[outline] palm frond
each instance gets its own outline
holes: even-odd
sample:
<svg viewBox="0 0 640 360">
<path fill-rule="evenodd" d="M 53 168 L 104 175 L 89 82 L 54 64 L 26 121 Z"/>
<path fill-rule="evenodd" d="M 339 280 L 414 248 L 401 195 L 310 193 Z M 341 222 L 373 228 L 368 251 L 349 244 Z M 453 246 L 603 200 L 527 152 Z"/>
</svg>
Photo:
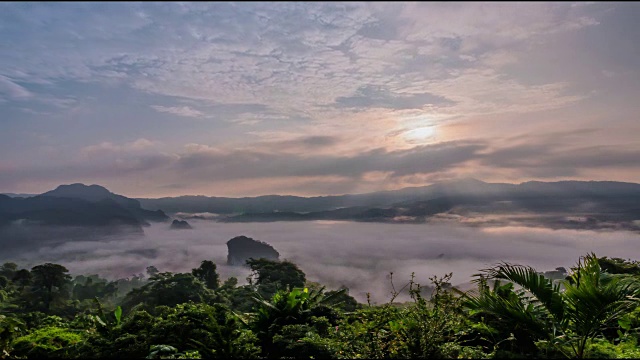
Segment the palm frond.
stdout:
<svg viewBox="0 0 640 360">
<path fill-rule="evenodd" d="M 560 290 L 560 285 L 554 283 L 543 275 L 538 273 L 534 268 L 520 265 L 513 265 L 506 262 L 492 268 L 482 270 L 489 278 L 506 280 L 514 283 L 518 285 L 534 296 L 558 322 L 563 322 L 565 310 L 564 307 L 563 296 Z"/>
</svg>

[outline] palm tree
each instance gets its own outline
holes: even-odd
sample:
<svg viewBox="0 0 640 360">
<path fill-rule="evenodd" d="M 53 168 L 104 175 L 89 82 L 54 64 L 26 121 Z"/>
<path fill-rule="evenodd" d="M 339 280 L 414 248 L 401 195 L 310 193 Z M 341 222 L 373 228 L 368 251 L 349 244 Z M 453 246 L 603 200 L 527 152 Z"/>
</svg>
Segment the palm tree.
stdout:
<svg viewBox="0 0 640 360">
<path fill-rule="evenodd" d="M 591 253 L 580 258 L 576 266 L 565 281 L 555 284 L 531 267 L 503 263 L 491 268 L 482 270 L 484 274 L 480 275 L 479 295 L 466 294 L 466 306 L 474 312 L 489 315 L 503 324 L 509 324 L 515 337 L 531 345 L 534 339 L 540 339 L 546 337 L 555 344 L 565 342 L 571 347 L 574 357 L 584 358 L 587 343 L 602 331 L 605 325 L 614 322 L 635 309 L 639 302 L 640 289 L 634 280 L 628 276 L 612 275 L 602 271 L 595 254 Z M 506 280 L 519 286 L 523 289 L 515 292 L 511 284 L 501 286 L 497 284 L 491 292 L 486 284 L 486 279 Z"/>
</svg>

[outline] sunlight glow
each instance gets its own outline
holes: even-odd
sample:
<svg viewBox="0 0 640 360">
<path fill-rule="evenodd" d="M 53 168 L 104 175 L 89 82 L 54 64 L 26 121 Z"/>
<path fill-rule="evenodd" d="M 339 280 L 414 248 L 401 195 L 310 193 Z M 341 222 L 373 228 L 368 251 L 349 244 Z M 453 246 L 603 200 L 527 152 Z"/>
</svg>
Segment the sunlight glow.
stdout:
<svg viewBox="0 0 640 360">
<path fill-rule="evenodd" d="M 436 131 L 435 126 L 431 126 L 427 127 L 423 127 L 410 130 L 404 133 L 403 136 L 406 141 L 413 142 L 423 142 L 429 140 L 435 136 Z"/>
</svg>

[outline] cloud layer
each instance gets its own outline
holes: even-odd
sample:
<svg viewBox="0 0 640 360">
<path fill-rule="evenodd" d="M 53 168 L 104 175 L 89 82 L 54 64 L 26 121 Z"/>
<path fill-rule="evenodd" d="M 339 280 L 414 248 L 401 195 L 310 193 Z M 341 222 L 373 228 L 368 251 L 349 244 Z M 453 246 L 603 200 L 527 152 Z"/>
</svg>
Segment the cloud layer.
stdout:
<svg viewBox="0 0 640 360">
<path fill-rule="evenodd" d="M 299 194 L 337 193 L 348 190 L 390 188 L 474 174 L 487 180 L 512 181 L 567 178 L 588 179 L 607 167 L 609 180 L 632 181 L 640 172 L 633 160 L 639 150 L 635 138 L 639 76 L 637 62 L 640 47 L 634 37 L 640 8 L 635 4 L 581 3 L 455 4 L 433 3 L 167 3 L 35 4 L 5 3 L 0 6 L 0 32 L 4 42 L 0 52 L 0 152 L 0 190 L 8 192 L 41 192 L 63 182 L 94 181 L 131 196 L 155 196 L 199 193 L 210 195 L 251 195 L 285 191 L 281 181 L 290 181 Z M 546 134 L 570 132 L 548 148 Z M 141 138 L 155 145 L 144 149 L 129 147 Z M 368 173 L 377 173 L 377 181 L 354 183 Z M 526 142 L 512 139 L 528 135 Z"/>
<path fill-rule="evenodd" d="M 73 273 L 97 273 L 110 278 L 125 277 L 144 272 L 147 266 L 153 265 L 162 271 L 186 272 L 195 267 L 203 260 L 208 259 L 216 263 L 223 278 L 234 275 L 242 282 L 249 273 L 246 269 L 226 265 L 227 248 L 225 242 L 237 235 L 245 235 L 267 242 L 275 247 L 283 258 L 289 259 L 299 265 L 310 281 L 318 281 L 332 288 L 347 286 L 359 301 L 366 301 L 366 293 L 370 292 L 374 301 L 383 302 L 389 299 L 390 286 L 388 275 L 393 272 L 395 286 L 405 284 L 413 271 L 417 281 L 424 285 L 429 284 L 429 277 L 453 272 L 453 284 L 466 283 L 479 270 L 501 261 L 531 265 L 541 271 L 552 270 L 560 266 L 568 268 L 575 265 L 579 257 L 593 251 L 599 256 L 605 256 L 638 259 L 637 234 L 629 232 L 603 232 L 510 227 L 494 228 L 472 228 L 441 225 L 399 225 L 318 221 L 314 222 L 242 224 L 226 224 L 207 221 L 189 220 L 194 230 L 168 230 L 168 224 L 155 224 L 145 230 L 146 236 L 133 238 L 122 237 L 104 238 L 99 241 L 70 241 L 54 246 L 36 248 L 10 258 L 5 254 L 0 261 L 11 259 L 26 267 L 49 261 L 61 263 Z"/>
</svg>

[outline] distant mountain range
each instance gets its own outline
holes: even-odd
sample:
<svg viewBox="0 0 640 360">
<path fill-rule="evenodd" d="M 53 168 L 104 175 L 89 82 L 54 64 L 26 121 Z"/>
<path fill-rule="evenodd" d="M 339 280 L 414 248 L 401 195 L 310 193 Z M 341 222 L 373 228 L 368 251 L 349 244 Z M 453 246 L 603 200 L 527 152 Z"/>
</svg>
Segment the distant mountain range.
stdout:
<svg viewBox="0 0 640 360">
<path fill-rule="evenodd" d="M 138 198 L 143 207 L 150 209 L 161 209 L 170 213 L 184 212 L 197 213 L 202 213 L 206 212 L 220 214 L 259 213 L 276 211 L 283 212 L 307 212 L 332 210 L 347 207 L 363 206 L 367 207 L 388 206 L 399 202 L 417 200 L 424 200 L 448 194 L 479 192 L 487 189 L 487 186 L 498 185 L 504 185 L 508 186 L 511 184 L 490 184 L 474 179 L 464 179 L 462 180 L 435 184 L 430 186 L 406 188 L 398 190 L 377 192 L 362 194 L 353 194 L 330 196 L 307 197 L 272 195 L 239 198 L 196 196 L 190 196 L 168 197 L 155 199 L 145 198 Z"/>
<path fill-rule="evenodd" d="M 144 207 L 176 213 L 209 213 L 219 214 L 216 220 L 226 222 L 257 222 L 323 220 L 339 220 L 400 223 L 420 223 L 434 221 L 455 221 L 474 226 L 487 225 L 511 225 L 540 226 L 556 228 L 608 229 L 640 230 L 640 184 L 608 181 L 574 181 L 542 182 L 534 181 L 518 184 L 488 183 L 474 179 L 465 179 L 406 189 L 351 195 L 313 197 L 281 196 L 275 195 L 241 198 L 232 198 L 193 196 L 153 199 L 138 199 Z M 203 215 L 194 214 L 195 219 Z"/>
<path fill-rule="evenodd" d="M 62 185 L 54 190 L 36 196 L 23 198 L 0 195 L 0 226 L 21 222 L 49 225 L 84 226 L 103 226 L 122 225 L 138 228 L 148 225 L 148 221 L 167 221 L 165 211 L 183 219 L 211 219 L 222 222 L 251 222 L 333 220 L 397 223 L 456 222 L 471 226 L 538 226 L 554 228 L 601 229 L 619 229 L 640 231 L 640 184 L 608 181 L 591 181 L 527 182 L 519 184 L 487 183 L 473 178 L 424 186 L 362 194 L 310 197 L 272 195 L 240 198 L 185 196 L 154 199 L 134 199 L 115 194 L 101 186 L 80 184 Z"/>
<path fill-rule="evenodd" d="M 61 185 L 54 190 L 30 197 L 10 197 L 6 195 L 0 195 L 0 225 L 8 225 L 15 222 L 20 222 L 24 224 L 64 226 L 119 226 L 132 227 L 141 230 L 141 226 L 149 226 L 148 221 L 166 221 L 169 217 L 160 210 L 152 211 L 143 209 L 137 200 L 112 193 L 104 187 L 96 185 L 70 184 L 72 185 Z"/>
</svg>

